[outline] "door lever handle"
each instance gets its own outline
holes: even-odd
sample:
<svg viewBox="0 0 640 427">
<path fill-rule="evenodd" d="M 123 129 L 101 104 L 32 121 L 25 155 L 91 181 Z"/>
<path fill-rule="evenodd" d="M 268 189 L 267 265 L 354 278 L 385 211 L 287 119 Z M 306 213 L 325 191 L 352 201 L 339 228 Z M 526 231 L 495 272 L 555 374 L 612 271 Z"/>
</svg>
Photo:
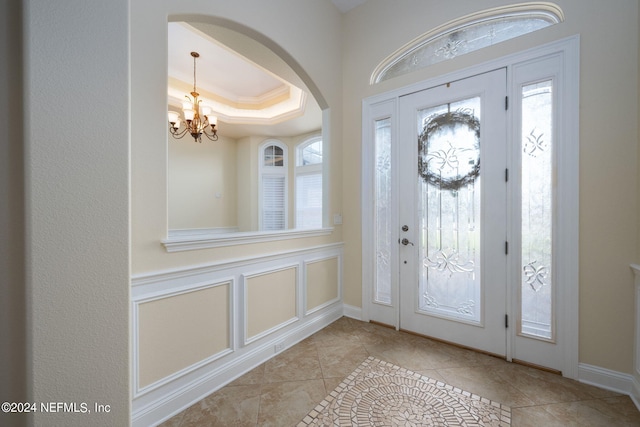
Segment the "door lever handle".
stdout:
<svg viewBox="0 0 640 427">
<path fill-rule="evenodd" d="M 410 244 L 413 246 L 414 246 L 414 243 L 410 242 L 407 238 L 403 238 L 401 241 L 399 238 L 399 243 L 400 243 L 406 246 Z"/>
</svg>

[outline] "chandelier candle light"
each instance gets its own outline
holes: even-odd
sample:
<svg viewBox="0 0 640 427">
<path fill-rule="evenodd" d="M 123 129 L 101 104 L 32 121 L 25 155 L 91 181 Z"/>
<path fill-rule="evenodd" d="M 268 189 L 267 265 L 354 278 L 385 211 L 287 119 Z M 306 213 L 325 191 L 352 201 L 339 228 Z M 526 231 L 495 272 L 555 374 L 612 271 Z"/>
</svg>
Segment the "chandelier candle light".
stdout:
<svg viewBox="0 0 640 427">
<path fill-rule="evenodd" d="M 211 115 L 211 108 L 205 105 L 201 105 L 202 101 L 198 99 L 199 95 L 196 89 L 196 59 L 200 56 L 198 52 L 191 52 L 194 62 L 194 87 L 191 93 L 192 98 L 185 94 L 188 101 L 183 102 L 183 110 L 184 120 L 180 121 L 180 116 L 178 112 L 172 111 L 168 111 L 169 130 L 175 139 L 179 139 L 183 137 L 188 133 L 198 142 L 202 142 L 200 137 L 204 134 L 209 139 L 213 141 L 218 140 L 216 125 L 217 123 L 217 117 Z"/>
</svg>

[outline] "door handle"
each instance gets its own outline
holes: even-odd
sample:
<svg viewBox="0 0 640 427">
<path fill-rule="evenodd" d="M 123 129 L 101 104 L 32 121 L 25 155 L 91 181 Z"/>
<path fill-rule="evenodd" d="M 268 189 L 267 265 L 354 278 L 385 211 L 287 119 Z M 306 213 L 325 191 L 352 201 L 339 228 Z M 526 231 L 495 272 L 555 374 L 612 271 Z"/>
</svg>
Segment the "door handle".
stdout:
<svg viewBox="0 0 640 427">
<path fill-rule="evenodd" d="M 410 244 L 413 246 L 414 246 L 414 243 L 410 242 L 407 238 L 403 238 L 401 241 L 399 238 L 399 243 L 400 243 L 406 246 Z"/>
</svg>

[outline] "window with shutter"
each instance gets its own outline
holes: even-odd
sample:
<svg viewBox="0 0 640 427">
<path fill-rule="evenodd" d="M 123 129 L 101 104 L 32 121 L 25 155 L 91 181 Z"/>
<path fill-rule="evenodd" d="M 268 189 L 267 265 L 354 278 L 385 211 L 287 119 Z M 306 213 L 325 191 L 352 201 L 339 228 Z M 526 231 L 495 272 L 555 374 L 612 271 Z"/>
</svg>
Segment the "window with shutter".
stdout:
<svg viewBox="0 0 640 427">
<path fill-rule="evenodd" d="M 275 140 L 268 140 L 260 146 L 260 172 L 259 176 L 260 182 L 259 188 L 260 218 L 260 230 L 283 230 L 288 228 L 287 223 L 287 147 L 282 142 Z"/>
</svg>

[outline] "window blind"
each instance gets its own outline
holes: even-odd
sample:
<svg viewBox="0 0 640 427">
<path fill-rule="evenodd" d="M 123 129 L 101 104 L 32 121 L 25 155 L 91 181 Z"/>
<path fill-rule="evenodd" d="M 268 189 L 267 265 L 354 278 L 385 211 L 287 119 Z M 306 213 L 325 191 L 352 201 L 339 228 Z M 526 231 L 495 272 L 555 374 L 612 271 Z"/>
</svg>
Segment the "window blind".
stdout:
<svg viewBox="0 0 640 427">
<path fill-rule="evenodd" d="M 285 177 L 274 175 L 263 175 L 262 180 L 262 230 L 280 230 L 286 228 L 285 221 Z"/>
<path fill-rule="evenodd" d="M 296 178 L 296 228 L 322 228 L 322 172 L 308 174 L 299 174 Z"/>
</svg>

